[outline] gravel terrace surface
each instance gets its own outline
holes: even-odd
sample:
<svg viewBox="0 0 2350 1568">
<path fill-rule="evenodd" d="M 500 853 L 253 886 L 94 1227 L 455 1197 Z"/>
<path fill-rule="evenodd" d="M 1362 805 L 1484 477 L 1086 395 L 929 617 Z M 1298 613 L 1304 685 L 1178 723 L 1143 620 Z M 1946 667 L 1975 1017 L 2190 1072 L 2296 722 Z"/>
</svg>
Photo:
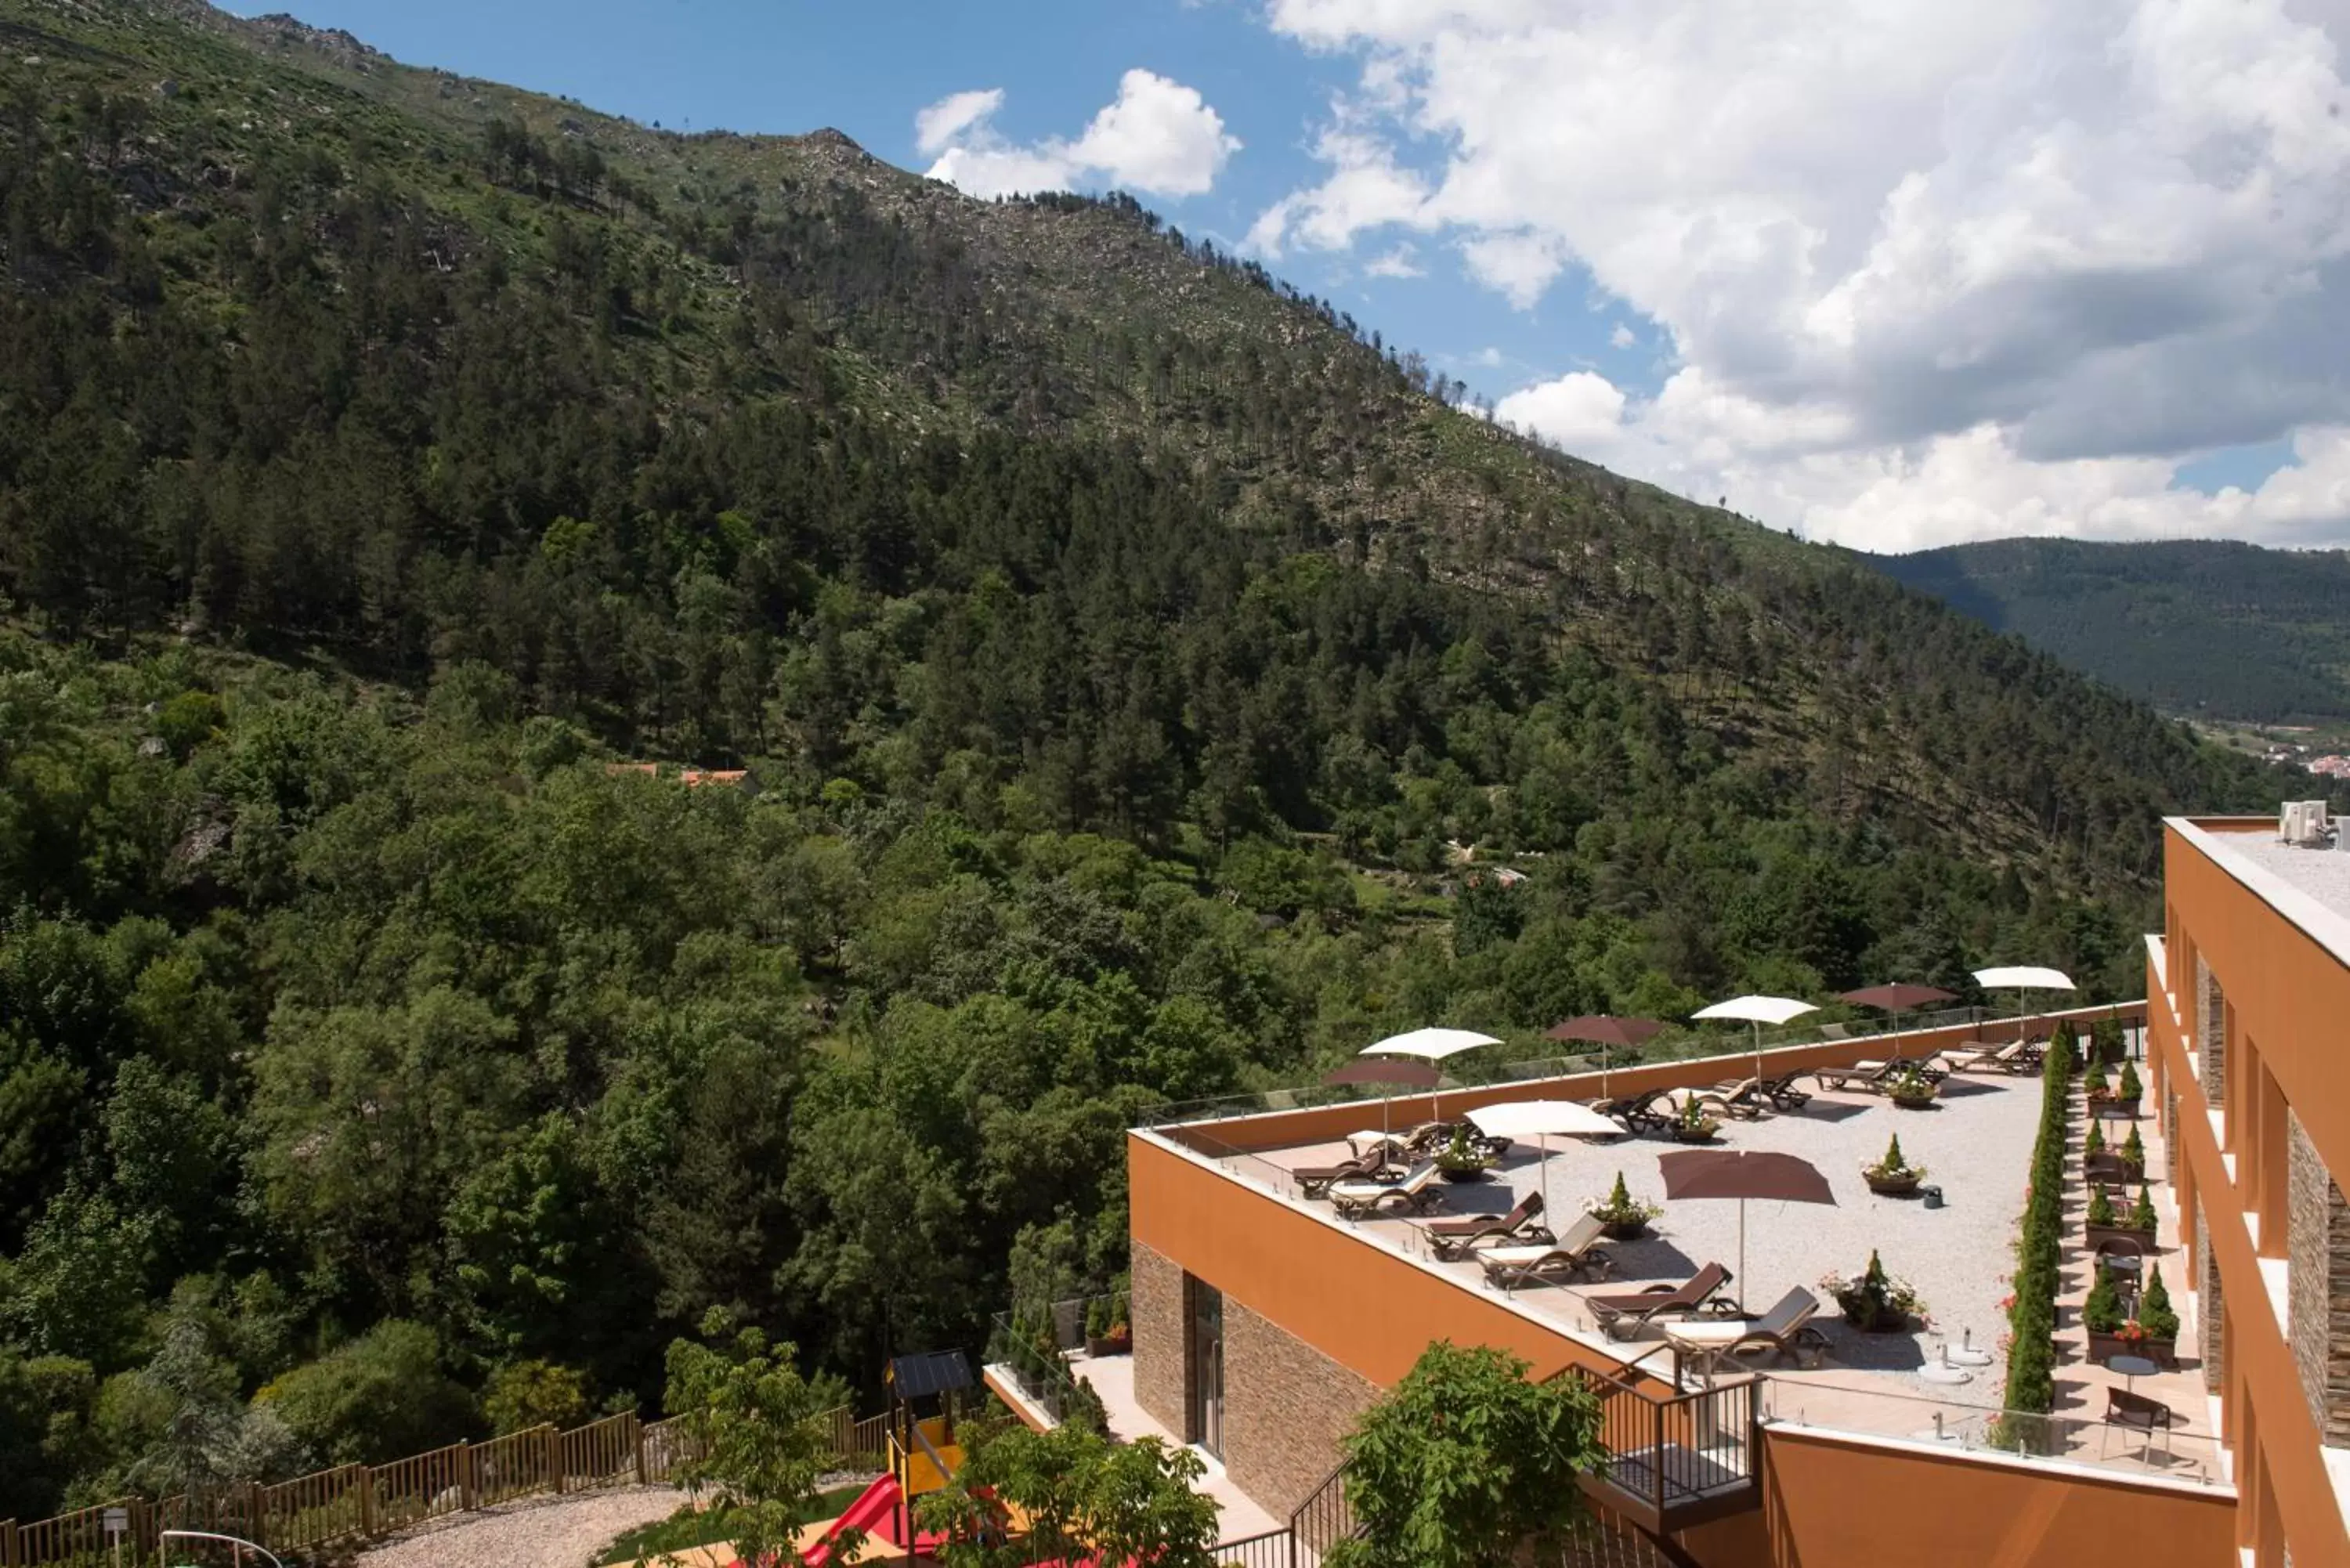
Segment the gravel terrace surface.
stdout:
<svg viewBox="0 0 2350 1568">
<path fill-rule="evenodd" d="M 682 1491 L 667 1487 L 643 1487 L 572 1497 L 527 1499 L 486 1511 L 458 1515 L 359 1555 L 361 1568 L 584 1568 L 592 1556 L 625 1531 L 666 1518 L 685 1500 Z"/>
<path fill-rule="evenodd" d="M 1995 1404 L 2004 1375 L 2002 1356 L 1960 1389 L 1939 1388 L 1917 1375 L 1947 1339 L 1954 1347 L 1970 1329 L 1975 1347 L 1994 1352 L 2007 1326 L 2000 1304 L 2014 1266 L 2012 1248 L 2043 1096 L 2039 1078 L 1957 1074 L 1932 1109 L 1905 1111 L 1873 1095 L 1821 1092 L 1802 1111 L 1726 1124 L 1721 1146 L 1795 1153 L 1823 1171 L 1836 1199 L 1835 1207 L 1759 1201 L 1746 1204 L 1745 1271 L 1734 1292 L 1758 1314 L 1796 1284 L 1814 1290 L 1826 1272 L 1858 1272 L 1875 1246 L 1888 1272 L 1914 1282 L 1931 1310 L 1929 1331 L 1879 1335 L 1847 1329 L 1829 1302 L 1816 1322 L 1832 1344 L 1829 1364 L 1815 1374 L 1773 1365 L 1774 1376 L 1798 1384 L 1814 1378 L 1893 1393 Z M 1710 1260 L 1738 1270 L 1740 1205 L 1731 1200 L 1673 1203 L 1647 1239 L 1609 1244 L 1617 1267 L 1603 1289 L 1619 1291 L 1686 1279 Z M 1548 1206 L 1563 1220 L 1579 1212 L 1585 1199 L 1605 1194 L 1620 1168 L 1634 1196 L 1662 1199 L 1658 1157 L 1679 1147 L 1668 1138 L 1644 1137 L 1598 1143 L 1566 1137 L 1549 1140 Z M 1545 1183 L 1538 1142 L 1523 1139 L 1491 1182 L 1448 1188 L 1444 1210 L 1498 1213 Z M 1881 1198 L 1868 1191 L 1859 1168 L 1879 1158 L 1897 1131 L 1908 1164 L 1927 1167 L 1947 1206 L 1929 1210 L 1918 1198 Z M 1516 1293 L 1519 1303 L 1584 1330 L 1595 1330 L 1577 1287 L 1534 1286 Z M 1364 1225 L 1390 1244 L 1413 1248 L 1412 1226 L 1391 1219 Z M 1281 1156 L 1285 1164 L 1309 1164 L 1346 1153 L 1342 1145 Z M 1482 1288 L 1475 1264 L 1445 1266 L 1471 1288 Z M 1653 1330 L 1627 1352 L 1657 1342 Z"/>
</svg>

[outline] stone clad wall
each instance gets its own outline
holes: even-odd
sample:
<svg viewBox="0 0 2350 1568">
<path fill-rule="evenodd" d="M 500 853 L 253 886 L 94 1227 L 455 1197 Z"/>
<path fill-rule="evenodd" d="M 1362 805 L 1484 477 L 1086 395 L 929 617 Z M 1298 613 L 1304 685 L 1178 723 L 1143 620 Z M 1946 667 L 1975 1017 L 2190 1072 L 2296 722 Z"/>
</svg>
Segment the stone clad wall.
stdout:
<svg viewBox="0 0 2350 1568">
<path fill-rule="evenodd" d="M 2195 1251 L 2198 1273 L 2198 1311 L 2203 1375 L 2207 1389 L 2217 1394 L 2224 1386 L 2223 1340 L 2224 1311 L 2220 1275 L 2211 1250 L 2202 1198 L 2197 1194 L 2194 1220 L 2196 1241 Z"/>
<path fill-rule="evenodd" d="M 2314 1418 L 2328 1446 L 2350 1446 L 2350 1208 L 2295 1114 L 2289 1110 L 2288 1259 L 2288 1336 Z"/>
<path fill-rule="evenodd" d="M 2196 962 L 2195 1023 L 2199 1076 L 2209 1106 L 2216 1110 L 2225 1103 L 2225 996 L 2208 963 L 2199 954 Z"/>
<path fill-rule="evenodd" d="M 1224 1463 L 1233 1484 L 1279 1519 L 1293 1511 L 1336 1469 L 1341 1457 L 1339 1442 L 1380 1391 L 1367 1380 L 1228 1297 L 1225 1303 L 1225 1398 Z"/>
<path fill-rule="evenodd" d="M 1139 1242 L 1130 1247 L 1130 1316 L 1135 1395 L 1141 1407 L 1170 1432 L 1187 1436 L 1190 1314 L 1185 1275 L 1178 1264 Z"/>
</svg>

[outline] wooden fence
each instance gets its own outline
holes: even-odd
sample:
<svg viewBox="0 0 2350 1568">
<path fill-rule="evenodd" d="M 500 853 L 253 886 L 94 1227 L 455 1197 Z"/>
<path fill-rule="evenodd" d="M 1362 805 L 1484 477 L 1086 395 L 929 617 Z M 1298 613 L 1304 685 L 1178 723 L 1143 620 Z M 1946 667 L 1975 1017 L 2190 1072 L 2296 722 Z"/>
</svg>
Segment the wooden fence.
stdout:
<svg viewBox="0 0 2350 1568">
<path fill-rule="evenodd" d="M 279 1552 L 299 1552 L 380 1536 L 425 1521 L 536 1495 L 586 1491 L 620 1485 L 671 1482 L 681 1464 L 693 1457 L 693 1439 L 678 1419 L 648 1424 L 623 1413 L 566 1432 L 544 1426 L 476 1443 L 463 1443 L 375 1466 L 347 1465 L 270 1485 L 242 1482 L 209 1498 L 126 1499 L 25 1524 L 0 1521 L 0 1568 L 106 1568 L 155 1559 L 164 1530 L 203 1530 L 235 1535 Z M 817 1417 L 844 1468 L 879 1463 L 887 1440 L 887 1416 L 858 1420 L 845 1406 Z"/>
</svg>

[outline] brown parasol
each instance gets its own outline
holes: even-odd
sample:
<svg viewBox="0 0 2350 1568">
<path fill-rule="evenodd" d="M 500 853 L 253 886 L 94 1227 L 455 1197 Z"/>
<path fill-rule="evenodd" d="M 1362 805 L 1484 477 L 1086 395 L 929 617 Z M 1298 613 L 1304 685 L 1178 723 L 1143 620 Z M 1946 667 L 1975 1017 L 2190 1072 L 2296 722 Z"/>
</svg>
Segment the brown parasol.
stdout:
<svg viewBox="0 0 2350 1568">
<path fill-rule="evenodd" d="M 1664 1029 L 1662 1022 L 1646 1018 L 1603 1015 L 1582 1015 L 1563 1021 L 1545 1031 L 1545 1037 L 1555 1041 L 1595 1043 L 1602 1046 L 1602 1096 L 1607 1095 L 1608 1057 L 1607 1047 L 1635 1048 Z"/>
<path fill-rule="evenodd" d="M 1891 982 L 1839 993 L 1836 1000 L 1885 1012 L 1892 1015 L 1894 1033 L 1898 1037 L 1901 1014 L 1930 1004 L 1957 1001 L 1957 994 L 1936 987 L 1911 982 Z M 1897 1041 L 1893 1054 L 1898 1059 L 1902 1053 Z"/>
<path fill-rule="evenodd" d="M 1432 1062 L 1409 1059 L 1394 1060 L 1358 1058 L 1326 1075 L 1322 1082 L 1331 1085 L 1371 1084 L 1390 1087 L 1433 1089 L 1441 1082 L 1441 1074 Z M 1388 1135 L 1388 1096 L 1382 1096 L 1382 1136 Z"/>
<path fill-rule="evenodd" d="M 1835 1201 L 1826 1179 L 1814 1165 L 1795 1156 L 1779 1152 L 1729 1149 L 1689 1149 L 1660 1155 L 1659 1165 L 1668 1200 L 1734 1199 L 1740 1201 L 1739 1275 L 1744 1275 L 1745 1202 L 1749 1199 L 1835 1205 Z"/>
</svg>

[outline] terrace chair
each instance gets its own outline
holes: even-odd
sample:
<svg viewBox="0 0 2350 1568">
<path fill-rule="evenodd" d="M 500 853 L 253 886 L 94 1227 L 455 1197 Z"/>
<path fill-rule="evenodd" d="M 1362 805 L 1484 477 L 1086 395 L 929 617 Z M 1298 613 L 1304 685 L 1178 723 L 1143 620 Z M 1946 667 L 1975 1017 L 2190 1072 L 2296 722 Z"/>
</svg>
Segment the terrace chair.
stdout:
<svg viewBox="0 0 2350 1568">
<path fill-rule="evenodd" d="M 1325 1191 L 1339 1216 L 1352 1220 L 1375 1216 L 1391 1203 L 1399 1211 L 1422 1212 L 1440 1196 L 1436 1179 L 1440 1168 L 1437 1160 L 1428 1159 L 1416 1166 L 1400 1183 L 1389 1184 L 1366 1180 L 1347 1180 L 1332 1183 Z"/>
<path fill-rule="evenodd" d="M 1835 1091 L 1853 1090 L 1881 1094 L 1885 1082 L 1896 1068 L 1894 1061 L 1867 1060 L 1839 1067 L 1823 1067 L 1810 1070 L 1820 1089 Z"/>
<path fill-rule="evenodd" d="M 1783 1111 L 1797 1110 L 1809 1102 L 1810 1095 L 1795 1087 L 1796 1082 L 1803 1074 L 1791 1072 L 1779 1076 L 1763 1080 L 1758 1086 L 1759 1092 L 1777 1108 Z"/>
<path fill-rule="evenodd" d="M 1599 1113 L 1617 1120 L 1631 1133 L 1662 1130 L 1669 1119 L 1653 1108 L 1669 1092 L 1660 1088 L 1646 1090 L 1630 1096 L 1596 1101 L 1592 1107 Z"/>
<path fill-rule="evenodd" d="M 1830 1346 L 1825 1335 L 1810 1323 L 1822 1305 L 1811 1290 L 1794 1286 L 1761 1319 L 1671 1324 L 1665 1326 L 1665 1336 L 1678 1353 L 1702 1358 L 1711 1366 L 1728 1356 L 1767 1347 L 1781 1358 L 1795 1358 L 1801 1366 L 1807 1352 L 1815 1366 Z"/>
<path fill-rule="evenodd" d="M 2166 1434 L 2184 1424 L 2168 1405 L 2159 1400 L 2125 1389 L 2108 1387 L 2107 1396 L 2106 1442 L 2110 1443 L 2111 1428 L 2137 1428 L 2147 1433 L 2147 1447 L 2141 1450 L 2141 1459 L 2151 1449 L 2154 1434 L 2158 1430 Z"/>
<path fill-rule="evenodd" d="M 1956 1072 L 1996 1071 L 2014 1072 L 2025 1054 L 2025 1044 L 2018 1042 L 1995 1049 L 1981 1042 L 1976 1042 L 1973 1045 L 1946 1050 L 1940 1053 L 1942 1058 Z"/>
<path fill-rule="evenodd" d="M 1612 1339 L 1628 1339 L 1640 1327 L 1655 1319 L 1688 1317 L 1709 1312 L 1721 1314 L 1735 1312 L 1734 1303 L 1718 1296 L 1733 1277 L 1720 1262 L 1710 1262 L 1695 1275 L 1677 1286 L 1662 1283 L 1653 1284 L 1639 1292 L 1586 1295 L 1585 1303 Z"/>
<path fill-rule="evenodd" d="M 1394 1168 L 1388 1160 L 1386 1147 L 1382 1145 L 1357 1158 L 1328 1166 L 1299 1168 L 1291 1172 L 1304 1195 L 1309 1198 L 1321 1198 L 1332 1184 L 1343 1181 L 1374 1181 L 1388 1178 Z"/>
<path fill-rule="evenodd" d="M 2145 1179 L 2143 1175 L 2133 1176 L 2128 1162 L 2116 1153 L 2108 1148 L 2085 1156 L 2084 1161 L 2084 1176 L 2085 1180 L 2093 1184 L 2116 1188 L 2125 1188 L 2139 1184 Z"/>
<path fill-rule="evenodd" d="M 1719 1101 L 1728 1114 L 1745 1119 L 1755 1119 L 1772 1106 L 1765 1081 L 1758 1076 L 1737 1080 L 1726 1080 L 1701 1093 Z"/>
<path fill-rule="evenodd" d="M 1423 1222 L 1420 1228 L 1437 1259 L 1451 1262 L 1469 1255 L 1482 1243 L 1498 1242 L 1513 1244 L 1553 1243 L 1554 1239 L 1549 1229 L 1534 1222 L 1544 1208 L 1541 1192 L 1529 1192 L 1506 1214 L 1500 1216 L 1480 1215 L 1435 1220 Z"/>
<path fill-rule="evenodd" d="M 1614 1266 L 1612 1258 L 1602 1247 L 1606 1222 L 1586 1213 L 1553 1243 L 1492 1247 L 1476 1253 L 1487 1285 L 1508 1292 L 1528 1282 L 1566 1282 L 1589 1269 L 1602 1275 Z"/>
</svg>

